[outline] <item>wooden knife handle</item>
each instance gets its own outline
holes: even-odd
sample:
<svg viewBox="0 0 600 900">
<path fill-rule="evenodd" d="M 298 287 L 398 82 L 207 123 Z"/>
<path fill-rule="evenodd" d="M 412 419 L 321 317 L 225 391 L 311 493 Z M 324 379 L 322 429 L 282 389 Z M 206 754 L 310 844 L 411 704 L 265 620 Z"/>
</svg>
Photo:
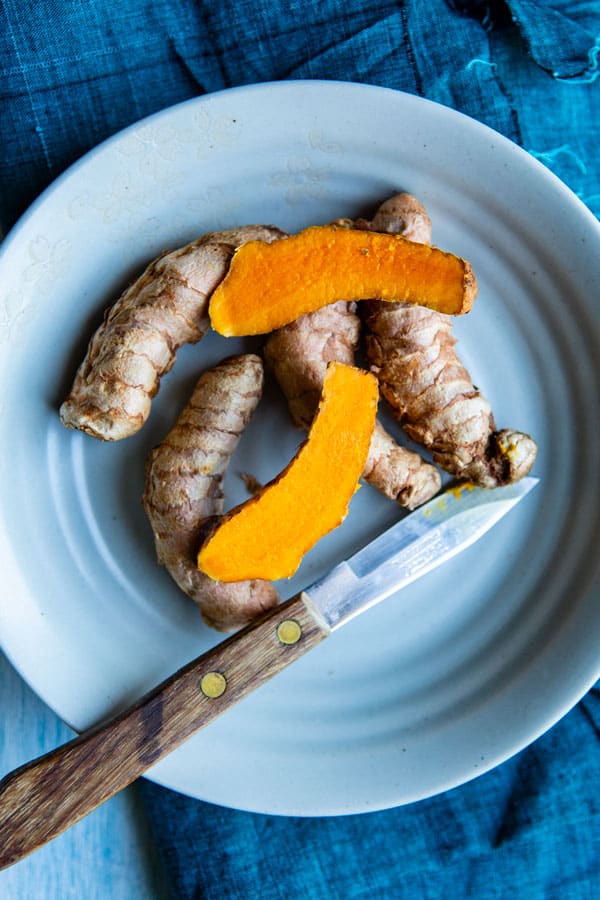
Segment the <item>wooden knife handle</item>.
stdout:
<svg viewBox="0 0 600 900">
<path fill-rule="evenodd" d="M 0 869 L 9 866 L 58 835 L 137 778 L 142 773 L 196 732 L 325 638 L 330 632 L 311 610 L 305 594 L 300 593 L 181 669 L 124 712 L 62 746 L 15 770 L 0 781 Z"/>
</svg>

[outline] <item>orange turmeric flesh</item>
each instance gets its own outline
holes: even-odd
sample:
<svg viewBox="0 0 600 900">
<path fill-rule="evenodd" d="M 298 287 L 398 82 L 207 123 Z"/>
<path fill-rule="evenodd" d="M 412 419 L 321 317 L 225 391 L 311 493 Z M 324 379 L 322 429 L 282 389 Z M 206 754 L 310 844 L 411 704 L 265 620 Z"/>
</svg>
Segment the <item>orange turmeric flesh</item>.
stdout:
<svg viewBox="0 0 600 900">
<path fill-rule="evenodd" d="M 326 372 L 320 404 L 305 442 L 287 467 L 255 496 L 226 514 L 201 548 L 198 557 L 198 568 L 213 579 L 223 582 L 233 582 L 256 578 L 272 581 L 293 576 L 305 554 L 323 536 L 341 524 L 345 517 L 367 458 L 376 416 L 378 393 L 376 377 L 367 372 L 342 363 L 332 362 Z"/>
<path fill-rule="evenodd" d="M 223 336 L 237 336 L 268 333 L 285 325 L 302 315 L 339 300 L 356 301 L 368 298 L 420 305 L 448 314 L 463 314 L 470 309 L 477 292 L 476 280 L 470 264 L 461 258 L 427 245 L 410 241 L 396 234 L 377 233 L 332 226 L 317 226 L 270 243 L 252 240 L 235 251 L 226 276 L 211 296 L 209 311 L 212 327 Z"/>
</svg>

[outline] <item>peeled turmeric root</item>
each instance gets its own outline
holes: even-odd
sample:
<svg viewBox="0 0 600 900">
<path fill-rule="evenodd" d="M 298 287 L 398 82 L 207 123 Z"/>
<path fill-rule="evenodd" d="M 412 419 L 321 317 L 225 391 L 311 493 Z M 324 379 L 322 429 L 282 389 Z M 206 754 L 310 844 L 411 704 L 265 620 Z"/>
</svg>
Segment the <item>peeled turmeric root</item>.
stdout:
<svg viewBox="0 0 600 900">
<path fill-rule="evenodd" d="M 253 241 L 247 242 L 235 252 L 225 278 L 213 293 L 208 308 L 213 329 L 226 336 L 270 333 L 302 315 L 339 300 L 355 301 L 368 297 L 421 305 L 454 315 L 469 311 L 476 294 L 476 280 L 469 263 L 449 253 L 393 235 L 328 226 L 315 226 L 271 244 Z"/>
<path fill-rule="evenodd" d="M 361 312 L 367 330 L 366 349 L 372 372 L 377 374 L 382 394 L 411 438 L 431 449 L 435 462 L 455 476 L 485 487 L 492 487 L 517 481 L 531 469 L 537 453 L 536 444 L 530 436 L 511 430 L 497 431 L 490 404 L 473 384 L 469 375 L 457 356 L 450 317 L 429 309 L 384 303 L 373 300 L 361 304 Z M 391 198 L 380 207 L 371 222 L 363 222 L 356 225 L 377 230 L 402 229 L 420 241 L 428 242 L 431 237 L 431 223 L 425 210 L 412 195 L 400 194 Z"/>
<path fill-rule="evenodd" d="M 198 570 L 196 560 L 205 521 L 223 512 L 222 482 L 231 456 L 261 396 L 263 383 L 263 367 L 259 357 L 249 354 L 228 359 L 201 376 L 186 407 L 161 445 L 150 452 L 146 467 L 146 479 L 143 504 L 153 529 L 158 561 L 165 566 L 179 587 L 197 603 L 206 622 L 218 630 L 227 631 L 240 627 L 279 602 L 279 596 L 271 584 L 254 580 L 228 584 L 219 583 Z"/>
<path fill-rule="evenodd" d="M 198 567 L 209 576 L 223 582 L 252 578 L 275 580 L 293 575 L 305 554 L 319 539 L 339 525 L 345 517 L 366 460 L 374 424 L 378 399 L 377 380 L 364 370 L 333 362 L 329 365 L 324 381 L 321 401 L 306 441 L 289 465 L 254 497 L 224 516 L 198 553 Z"/>
<path fill-rule="evenodd" d="M 265 359 L 274 373 L 287 399 L 291 418 L 296 426 L 308 430 L 316 412 L 328 363 L 335 360 L 353 366 L 355 351 L 359 340 L 360 322 L 355 310 L 355 304 L 340 301 L 303 316 L 268 336 L 264 350 Z M 441 481 L 437 468 L 423 461 L 419 455 L 397 444 L 393 437 L 376 420 L 363 477 L 369 484 L 405 508 L 412 509 L 431 498 L 440 489 Z"/>
<path fill-rule="evenodd" d="M 207 234 L 184 247 L 164 255 L 153 261 L 107 312 L 104 321 L 93 336 L 84 359 L 77 373 L 70 394 L 60 408 L 62 423 L 104 440 L 118 440 L 133 434 L 140 429 L 148 417 L 152 398 L 158 390 L 160 378 L 173 366 L 176 352 L 182 344 L 198 342 L 209 328 L 208 301 L 210 294 L 225 275 L 235 249 L 248 240 L 268 242 L 282 237 L 285 233 L 274 227 L 251 225 L 232 230 Z"/>
</svg>

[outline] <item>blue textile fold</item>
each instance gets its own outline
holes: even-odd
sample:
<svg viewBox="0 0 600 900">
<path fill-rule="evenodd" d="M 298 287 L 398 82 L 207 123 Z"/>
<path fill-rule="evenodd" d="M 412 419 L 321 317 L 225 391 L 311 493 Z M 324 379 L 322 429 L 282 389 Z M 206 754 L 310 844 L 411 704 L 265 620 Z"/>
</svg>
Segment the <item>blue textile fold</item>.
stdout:
<svg viewBox="0 0 600 900">
<path fill-rule="evenodd" d="M 105 0 L 89 4 L 59 0 L 5 0 L 0 8 L 0 224 L 5 232 L 44 187 L 87 150 L 131 122 L 181 100 L 234 85 L 291 78 L 325 78 L 377 84 L 426 96 L 481 120 L 532 151 L 572 187 L 595 212 L 599 210 L 597 154 L 600 126 L 597 73 L 600 8 L 596 0 L 546 3 L 521 0 L 485 3 L 406 0 L 402 2 L 348 0 L 250 2 L 246 0 L 156 0 L 152 2 Z M 551 104 L 551 119 L 538 113 Z"/>
<path fill-rule="evenodd" d="M 587 30 L 587 17 L 582 9 L 574 10 L 574 15 L 570 14 L 572 8 L 580 5 L 564 2 L 547 3 L 536 0 L 506 0 L 512 15 L 522 35 L 528 50 L 535 62 L 555 77 L 565 79 L 588 76 L 590 80 L 595 78 L 597 67 L 597 55 L 600 48 L 600 35 L 597 31 L 593 33 Z M 590 17 L 590 26 L 594 27 L 594 20 Z"/>
<path fill-rule="evenodd" d="M 318 78 L 365 82 L 419 94 L 469 114 L 519 143 L 565 181 L 596 215 L 600 215 L 600 80 L 598 73 L 600 10 L 597 0 L 512 0 L 489 2 L 462 0 L 343 0 L 96 0 L 4 0 L 0 7 L 0 226 L 6 232 L 41 190 L 83 153 L 128 124 L 176 102 L 234 85 L 291 78 Z M 522 898 L 526 900 L 598 900 L 600 896 L 600 693 L 597 686 L 553 729 L 512 760 L 472 782 L 440 796 L 398 809 L 341 818 L 302 819 L 265 816 L 214 807 L 142 781 L 140 787 L 174 898 L 313 898 L 339 900 L 350 898 Z"/>
<path fill-rule="evenodd" d="M 169 872 L 174 896 L 188 900 L 245 900 L 254 896 L 266 900 L 324 900 L 445 900 L 514 898 L 535 900 L 595 900 L 600 894 L 600 752 L 600 690 L 595 689 L 562 721 L 525 751 L 477 780 L 433 798 L 398 809 L 338 818 L 287 818 L 241 812 L 203 803 L 143 781 L 141 790 L 165 868 Z"/>
</svg>

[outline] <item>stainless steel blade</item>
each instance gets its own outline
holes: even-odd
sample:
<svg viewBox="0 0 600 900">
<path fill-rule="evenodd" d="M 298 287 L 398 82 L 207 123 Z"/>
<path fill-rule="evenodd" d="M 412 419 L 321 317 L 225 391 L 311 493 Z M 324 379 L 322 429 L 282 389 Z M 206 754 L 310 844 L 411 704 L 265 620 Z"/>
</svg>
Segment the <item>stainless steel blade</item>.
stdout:
<svg viewBox="0 0 600 900">
<path fill-rule="evenodd" d="M 538 482 L 537 478 L 527 477 L 514 484 L 499 488 L 487 489 L 464 485 L 446 491 L 400 521 L 350 558 L 336 566 L 326 575 L 312 584 L 305 592 L 316 610 L 330 628 L 335 629 L 451 558 L 476 541 L 518 503 Z"/>
</svg>

